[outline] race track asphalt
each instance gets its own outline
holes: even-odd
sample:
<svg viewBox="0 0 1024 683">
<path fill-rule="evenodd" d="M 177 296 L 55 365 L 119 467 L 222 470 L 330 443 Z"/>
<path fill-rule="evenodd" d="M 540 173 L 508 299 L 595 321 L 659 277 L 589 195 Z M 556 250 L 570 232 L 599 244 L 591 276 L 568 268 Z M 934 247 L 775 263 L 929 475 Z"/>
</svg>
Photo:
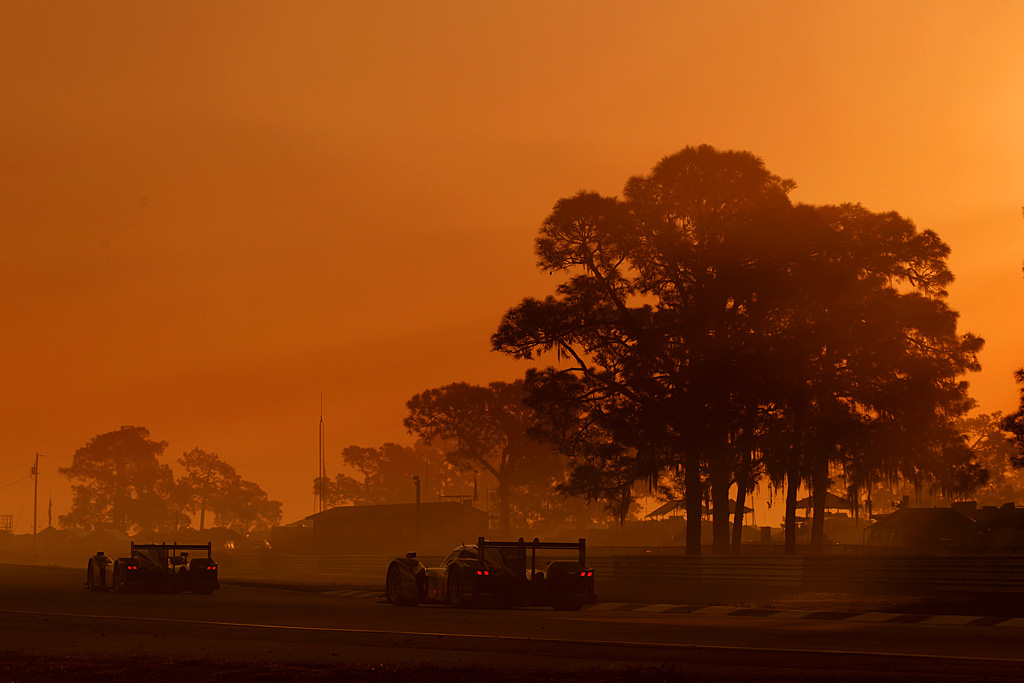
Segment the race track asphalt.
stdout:
<svg viewBox="0 0 1024 683">
<path fill-rule="evenodd" d="M 231 680 L 313 680 L 312 671 L 342 671 L 351 666 L 381 673 L 374 680 L 401 680 L 426 671 L 418 680 L 441 680 L 469 672 L 490 681 L 533 680 L 553 675 L 566 681 L 602 679 L 642 670 L 648 683 L 659 680 L 939 681 L 1024 680 L 1024 629 L 952 623 L 888 623 L 790 618 L 784 612 L 765 619 L 726 615 L 592 609 L 572 614 L 543 609 L 498 610 L 438 607 L 394 608 L 373 598 L 349 598 L 311 593 L 225 585 L 212 596 L 93 593 L 83 589 L 84 570 L 0 565 L 0 671 L 6 662 L 14 672 L 10 680 L 43 680 L 44 667 L 33 671 L 31 662 L 64 661 L 71 667 L 90 662 L 200 661 L 215 681 L 218 666 L 232 669 Z M 287 664 L 289 673 L 275 676 Z"/>
</svg>

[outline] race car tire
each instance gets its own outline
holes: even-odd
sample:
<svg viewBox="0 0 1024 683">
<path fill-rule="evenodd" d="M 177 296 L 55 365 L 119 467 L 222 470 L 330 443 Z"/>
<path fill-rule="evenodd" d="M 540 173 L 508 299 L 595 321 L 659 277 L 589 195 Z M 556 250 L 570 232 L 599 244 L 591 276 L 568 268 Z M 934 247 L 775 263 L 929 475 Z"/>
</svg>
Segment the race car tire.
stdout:
<svg viewBox="0 0 1024 683">
<path fill-rule="evenodd" d="M 578 562 L 556 561 L 549 564 L 546 572 L 545 587 L 552 607 L 558 611 L 576 611 L 582 608 L 585 599 L 576 592 L 576 583 L 571 575 L 576 573 L 581 567 Z"/>
<path fill-rule="evenodd" d="M 467 607 L 472 604 L 472 595 L 469 593 L 465 578 L 459 569 L 453 569 L 449 575 L 447 583 L 448 595 L 448 601 L 451 606 L 458 608 Z"/>
<path fill-rule="evenodd" d="M 87 569 L 87 573 L 86 588 L 91 591 L 97 591 L 98 588 L 95 582 L 94 571 L 94 562 L 90 559 Z"/>
<path fill-rule="evenodd" d="M 116 592 L 123 593 L 127 591 L 127 585 L 125 575 L 125 571 L 122 564 L 119 562 L 115 562 L 113 569 L 114 572 L 113 577 L 113 587 Z"/>
<path fill-rule="evenodd" d="M 98 592 L 106 592 L 108 588 L 105 581 L 106 577 L 105 575 L 110 569 L 109 564 L 105 566 L 101 565 L 95 560 L 91 558 L 89 568 L 87 585 L 91 591 Z"/>
<path fill-rule="evenodd" d="M 211 586 L 199 586 L 192 590 L 193 594 L 202 595 L 211 595 L 215 589 Z"/>
<path fill-rule="evenodd" d="M 389 568 L 386 577 L 386 596 L 388 603 L 397 606 L 414 606 L 418 605 L 418 601 L 415 597 L 411 598 L 403 597 L 404 582 L 409 580 L 398 566 L 392 564 Z"/>
</svg>

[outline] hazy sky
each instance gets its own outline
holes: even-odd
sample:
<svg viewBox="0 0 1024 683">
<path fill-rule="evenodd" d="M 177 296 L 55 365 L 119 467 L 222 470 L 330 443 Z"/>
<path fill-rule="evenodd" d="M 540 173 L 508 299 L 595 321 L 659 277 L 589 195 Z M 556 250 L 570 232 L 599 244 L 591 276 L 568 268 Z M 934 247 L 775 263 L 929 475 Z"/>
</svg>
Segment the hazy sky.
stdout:
<svg viewBox="0 0 1024 683">
<path fill-rule="evenodd" d="M 47 496 L 54 496 L 54 520 L 70 506 L 70 483 L 55 473 L 91 436 L 127 425 L 143 426 L 168 443 L 167 463 L 194 447 L 216 452 L 284 504 L 286 523 L 311 512 L 322 391 L 329 473 L 336 473 L 344 446 L 412 442 L 401 426 L 405 401 L 416 392 L 456 381 L 479 383 L 520 377 L 527 365 L 490 353 L 488 341 L 504 311 L 525 296 L 547 294 L 557 281 L 536 271 L 531 241 L 556 200 L 584 188 L 619 195 L 626 180 L 688 144 L 753 151 L 773 172 L 798 182 L 793 200 L 814 203 L 860 202 L 872 210 L 895 210 L 939 234 L 953 248 L 951 304 L 962 313 L 961 327 L 988 340 L 972 388 L 984 411 L 1014 410 L 1018 394 L 1010 373 L 1024 363 L 1024 220 L 1024 2 L 523 2 L 23 2 L 0 4 L 0 359 L 0 514 L 14 514 L 17 532 L 31 531 L 31 458 L 41 452 L 40 525 L 45 525 Z"/>
</svg>

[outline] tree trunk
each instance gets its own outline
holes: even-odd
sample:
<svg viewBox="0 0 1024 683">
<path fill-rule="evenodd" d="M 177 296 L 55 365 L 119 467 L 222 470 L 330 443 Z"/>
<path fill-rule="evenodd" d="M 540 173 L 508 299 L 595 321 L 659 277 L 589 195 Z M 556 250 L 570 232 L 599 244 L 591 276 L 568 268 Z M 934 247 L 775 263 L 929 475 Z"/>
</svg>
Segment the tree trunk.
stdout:
<svg viewBox="0 0 1024 683">
<path fill-rule="evenodd" d="M 798 465 L 791 462 L 787 474 L 787 486 L 785 520 L 785 555 L 796 555 L 796 539 L 797 533 L 796 515 L 797 493 L 801 482 Z"/>
<path fill-rule="evenodd" d="M 820 552 L 824 544 L 824 519 L 829 481 L 828 474 L 828 456 L 823 452 L 817 449 L 814 458 L 814 466 L 811 483 L 812 493 L 813 514 L 810 543 L 815 552 Z"/>
<path fill-rule="evenodd" d="M 685 456 L 684 493 L 686 508 L 686 555 L 701 555 L 702 499 L 702 490 L 700 472 L 700 457 L 691 453 Z"/>
<path fill-rule="evenodd" d="M 804 403 L 802 397 L 798 397 L 794 402 L 794 428 L 793 443 L 786 474 L 787 486 L 785 521 L 785 555 L 796 555 L 796 542 L 797 532 L 796 509 L 798 491 L 801 481 L 800 471 L 804 456 L 803 439 L 803 427 Z"/>
<path fill-rule="evenodd" d="M 210 477 L 209 471 L 207 471 L 205 478 L 201 496 L 200 525 L 199 530 L 204 531 L 205 512 L 206 502 L 208 493 Z"/>
<path fill-rule="evenodd" d="M 860 485 L 855 483 L 849 490 L 847 494 L 847 499 L 851 501 L 854 505 L 853 512 L 854 520 L 859 523 L 859 517 L 860 501 L 859 499 Z"/>
<path fill-rule="evenodd" d="M 741 550 L 745 503 L 749 481 L 752 456 L 749 450 L 744 450 L 741 459 L 741 464 L 736 476 L 737 486 L 737 492 L 732 534 L 732 553 L 739 555 Z"/>
<path fill-rule="evenodd" d="M 728 504 L 729 504 L 730 472 L 725 452 L 719 451 L 715 458 L 715 464 L 711 471 L 712 507 L 713 554 L 729 554 L 730 550 L 729 532 L 730 528 Z"/>
<path fill-rule="evenodd" d="M 116 461 L 115 486 L 116 488 L 113 508 L 111 512 L 111 518 L 112 526 L 121 531 L 127 531 L 127 505 L 128 495 L 127 464 L 126 459 L 121 458 Z"/>
<path fill-rule="evenodd" d="M 503 538 L 507 538 L 510 533 L 510 508 L 509 493 L 507 484 L 503 479 L 499 479 L 497 491 L 499 500 L 499 517 L 498 521 L 499 533 Z"/>
</svg>

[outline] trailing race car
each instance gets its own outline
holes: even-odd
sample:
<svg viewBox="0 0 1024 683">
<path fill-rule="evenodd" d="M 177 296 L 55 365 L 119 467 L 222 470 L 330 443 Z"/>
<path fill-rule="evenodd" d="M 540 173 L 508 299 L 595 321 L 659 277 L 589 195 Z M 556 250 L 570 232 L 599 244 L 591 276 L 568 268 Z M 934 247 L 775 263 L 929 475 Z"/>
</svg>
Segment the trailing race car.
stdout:
<svg viewBox="0 0 1024 683">
<path fill-rule="evenodd" d="M 584 538 L 575 543 L 526 542 L 522 538 L 514 542 L 487 541 L 481 536 L 476 545 L 461 545 L 452 550 L 437 568 L 427 568 L 418 561 L 414 552 L 393 560 L 388 567 L 385 584 L 387 600 L 394 605 L 417 605 L 421 603 L 445 603 L 458 607 L 469 606 L 491 602 L 506 606 L 548 605 L 558 610 L 578 610 L 583 604 L 595 601 L 593 569 L 586 565 Z M 552 560 L 541 570 L 537 569 L 537 550 L 578 550 L 579 560 Z"/>
<path fill-rule="evenodd" d="M 87 571 L 86 588 L 93 591 L 115 590 L 119 592 L 139 591 L 158 592 L 177 592 L 188 591 L 198 594 L 209 594 L 219 587 L 217 565 L 212 558 L 212 542 L 204 545 L 158 544 L 138 544 L 131 542 L 130 557 L 112 560 L 101 551 L 89 559 Z M 206 556 L 188 560 L 189 551 L 206 551 Z"/>
</svg>

